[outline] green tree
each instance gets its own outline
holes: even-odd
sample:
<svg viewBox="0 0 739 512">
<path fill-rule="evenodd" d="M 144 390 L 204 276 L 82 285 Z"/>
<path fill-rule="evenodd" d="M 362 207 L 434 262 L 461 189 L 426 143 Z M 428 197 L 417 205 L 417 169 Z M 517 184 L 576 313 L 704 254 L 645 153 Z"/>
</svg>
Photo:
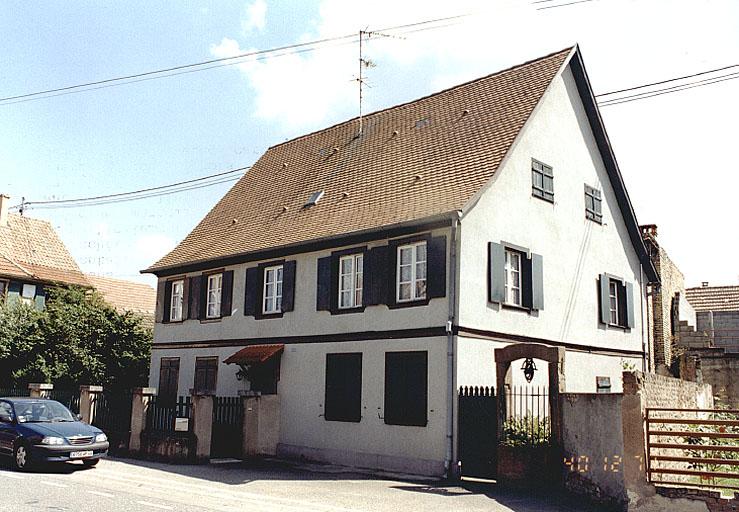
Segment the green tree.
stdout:
<svg viewBox="0 0 739 512">
<path fill-rule="evenodd" d="M 45 310 L 38 312 L 19 303 L 0 307 L 0 385 L 23 385 L 29 382 L 53 382 L 57 388 L 74 387 L 80 384 L 101 384 L 108 389 L 123 389 L 147 384 L 152 335 L 151 330 L 143 325 L 141 317 L 132 313 L 119 313 L 96 292 L 77 287 L 50 288 Z"/>
</svg>

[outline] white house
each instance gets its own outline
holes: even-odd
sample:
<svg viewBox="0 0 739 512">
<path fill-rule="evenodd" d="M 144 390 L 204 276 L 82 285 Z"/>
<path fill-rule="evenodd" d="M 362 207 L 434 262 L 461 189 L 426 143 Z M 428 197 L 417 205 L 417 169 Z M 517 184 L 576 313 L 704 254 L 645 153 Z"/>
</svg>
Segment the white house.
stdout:
<svg viewBox="0 0 739 512">
<path fill-rule="evenodd" d="M 456 464 L 456 390 L 463 385 L 495 385 L 494 349 L 514 343 L 533 342 L 566 349 L 566 391 L 596 392 L 596 380 L 620 392 L 622 365 L 644 366 L 646 340 L 645 303 L 647 283 L 657 281 L 576 46 L 363 118 L 363 130 L 355 119 L 271 147 L 177 247 L 147 270 L 160 278 L 150 382 L 162 394 L 186 394 L 190 388 L 209 389 L 220 395 L 234 395 L 248 384 L 237 379 L 235 360 L 252 364 L 251 388 L 280 396 L 279 454 L 437 476 Z"/>
</svg>

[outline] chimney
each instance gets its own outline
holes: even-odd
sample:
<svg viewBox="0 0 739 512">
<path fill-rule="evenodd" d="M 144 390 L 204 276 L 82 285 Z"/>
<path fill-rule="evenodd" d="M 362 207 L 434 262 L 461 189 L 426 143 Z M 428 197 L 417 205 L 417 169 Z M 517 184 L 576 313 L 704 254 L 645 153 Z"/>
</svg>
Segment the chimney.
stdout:
<svg viewBox="0 0 739 512">
<path fill-rule="evenodd" d="M 8 222 L 8 210 L 10 199 L 10 197 L 4 194 L 0 194 L 0 227 L 7 226 Z"/>
<path fill-rule="evenodd" d="M 657 225 L 653 224 L 644 225 L 640 226 L 642 234 L 642 238 L 646 239 L 648 238 L 656 241 L 657 235 Z"/>
<path fill-rule="evenodd" d="M 702 287 L 708 287 L 709 283 L 708 281 L 703 281 L 702 283 Z"/>
</svg>

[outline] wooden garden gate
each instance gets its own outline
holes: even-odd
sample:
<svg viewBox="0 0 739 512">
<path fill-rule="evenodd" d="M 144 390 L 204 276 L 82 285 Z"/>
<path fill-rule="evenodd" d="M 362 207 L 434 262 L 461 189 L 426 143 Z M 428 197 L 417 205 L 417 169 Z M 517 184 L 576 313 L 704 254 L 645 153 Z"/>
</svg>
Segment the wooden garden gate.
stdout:
<svg viewBox="0 0 739 512">
<path fill-rule="evenodd" d="M 242 458 L 243 418 L 243 406 L 241 397 L 214 397 L 213 406 L 213 419 L 211 437 L 211 458 Z"/>
<path fill-rule="evenodd" d="M 458 454 L 461 465 L 461 475 L 466 476 L 494 479 L 497 473 L 497 446 L 498 442 L 497 421 L 497 399 L 493 387 L 461 387 L 459 391 L 458 410 L 458 428 L 459 432 L 458 441 Z"/>
</svg>

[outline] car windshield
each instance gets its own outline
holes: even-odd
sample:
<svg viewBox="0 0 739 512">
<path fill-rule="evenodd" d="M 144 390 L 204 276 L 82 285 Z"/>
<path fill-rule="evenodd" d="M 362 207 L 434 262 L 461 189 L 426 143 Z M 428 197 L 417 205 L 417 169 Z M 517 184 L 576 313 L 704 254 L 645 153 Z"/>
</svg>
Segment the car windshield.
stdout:
<svg viewBox="0 0 739 512">
<path fill-rule="evenodd" d="M 57 422 L 70 422 L 77 421 L 68 409 L 59 402 L 48 400 L 50 401 L 39 401 L 17 402 L 14 403 L 17 419 L 19 423 L 34 423 Z"/>
</svg>

